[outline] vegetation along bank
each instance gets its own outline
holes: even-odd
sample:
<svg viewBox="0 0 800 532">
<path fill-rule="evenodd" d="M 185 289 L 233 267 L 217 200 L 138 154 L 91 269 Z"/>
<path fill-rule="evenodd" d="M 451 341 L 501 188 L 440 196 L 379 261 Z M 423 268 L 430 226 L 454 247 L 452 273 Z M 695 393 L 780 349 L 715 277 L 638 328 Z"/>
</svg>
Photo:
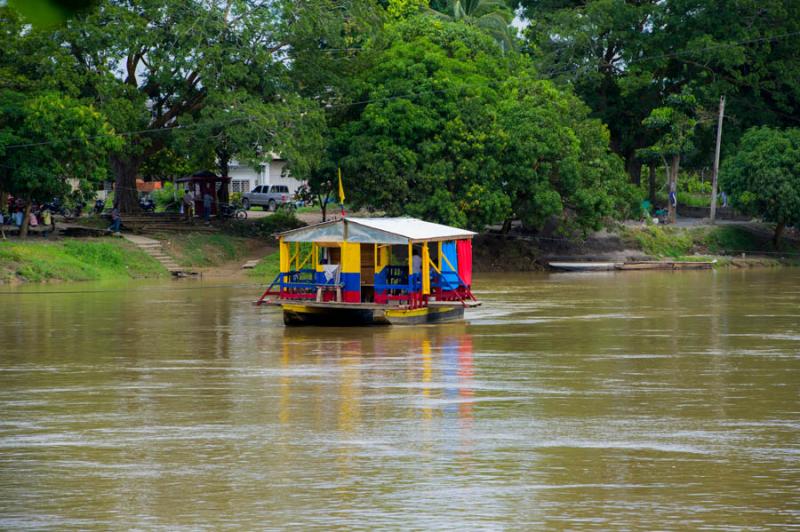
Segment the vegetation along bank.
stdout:
<svg viewBox="0 0 800 532">
<path fill-rule="evenodd" d="M 49 242 L 31 241 L 16 241 L 0 242 L 0 282 L 34 282 L 103 280 L 149 278 L 165 278 L 169 275 L 166 269 L 154 259 L 131 244 L 121 239 L 88 240 L 70 239 L 71 240 Z"/>
</svg>

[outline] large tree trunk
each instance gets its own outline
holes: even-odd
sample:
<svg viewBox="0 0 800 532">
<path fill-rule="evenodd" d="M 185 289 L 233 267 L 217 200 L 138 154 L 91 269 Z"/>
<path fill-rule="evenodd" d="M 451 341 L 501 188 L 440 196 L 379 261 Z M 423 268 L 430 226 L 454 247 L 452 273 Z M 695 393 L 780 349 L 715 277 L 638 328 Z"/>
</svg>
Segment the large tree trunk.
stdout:
<svg viewBox="0 0 800 532">
<path fill-rule="evenodd" d="M 676 206 L 677 202 L 677 182 L 680 160 L 680 155 L 677 154 L 672 156 L 669 173 L 668 194 L 668 216 L 669 222 L 673 224 L 676 222 L 677 212 Z M 669 196 L 671 192 L 675 194 L 675 204 Z"/>
<path fill-rule="evenodd" d="M 785 228 L 785 222 L 780 222 L 776 225 L 773 237 L 773 248 L 777 249 L 783 232 Z"/>
<path fill-rule="evenodd" d="M 222 177 L 229 177 L 229 172 L 230 156 L 226 154 L 220 154 L 218 151 L 219 167 Z M 229 181 L 223 180 L 217 200 L 221 203 L 229 203 Z"/>
<path fill-rule="evenodd" d="M 650 163 L 649 166 L 648 189 L 648 195 L 651 205 L 655 206 L 656 200 L 656 163 Z"/>
<path fill-rule="evenodd" d="M 125 158 L 122 156 L 113 156 L 111 159 L 111 166 L 115 176 L 114 203 L 114 207 L 118 208 L 121 213 L 135 213 L 140 210 L 136 185 L 136 178 L 142 161 L 138 158 Z"/>
<path fill-rule="evenodd" d="M 20 232 L 19 234 L 20 238 L 26 238 L 28 234 L 30 216 L 32 205 L 30 198 L 26 198 L 25 206 L 22 224 L 20 228 Z"/>
<path fill-rule="evenodd" d="M 327 198 L 328 200 L 327 194 L 323 199 L 322 195 L 318 195 L 318 199 L 320 203 L 320 206 L 322 218 L 322 222 L 328 221 L 326 220 L 327 212 Z"/>
<path fill-rule="evenodd" d="M 632 183 L 638 186 L 641 184 L 641 178 L 642 162 L 635 157 L 635 155 L 630 155 L 626 162 L 626 170 L 630 177 Z"/>
</svg>

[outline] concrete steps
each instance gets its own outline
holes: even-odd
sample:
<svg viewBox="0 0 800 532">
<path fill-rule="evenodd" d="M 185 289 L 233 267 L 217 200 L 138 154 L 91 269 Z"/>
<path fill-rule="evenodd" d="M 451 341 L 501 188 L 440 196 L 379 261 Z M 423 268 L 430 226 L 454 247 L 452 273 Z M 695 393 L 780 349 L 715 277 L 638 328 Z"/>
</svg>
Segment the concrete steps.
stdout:
<svg viewBox="0 0 800 532">
<path fill-rule="evenodd" d="M 187 271 L 177 264 L 175 260 L 165 252 L 160 242 L 156 240 L 136 235 L 128 235 L 123 235 L 126 239 L 134 244 L 140 249 L 152 257 L 164 266 L 172 275 L 181 276 L 194 275 L 194 272 Z"/>
</svg>

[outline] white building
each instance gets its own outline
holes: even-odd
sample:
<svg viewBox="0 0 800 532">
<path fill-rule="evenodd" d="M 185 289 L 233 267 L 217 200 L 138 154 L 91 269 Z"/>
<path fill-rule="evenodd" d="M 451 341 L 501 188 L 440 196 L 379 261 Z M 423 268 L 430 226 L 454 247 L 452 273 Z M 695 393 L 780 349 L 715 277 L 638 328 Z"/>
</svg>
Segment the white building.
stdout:
<svg viewBox="0 0 800 532">
<path fill-rule="evenodd" d="M 255 187 L 261 185 L 287 185 L 290 194 L 294 194 L 303 182 L 291 177 L 286 169 L 287 161 L 276 156 L 271 161 L 262 163 L 258 169 L 252 167 L 237 161 L 231 161 L 229 168 L 229 175 L 231 178 L 230 193 L 236 193 L 249 192 Z"/>
</svg>

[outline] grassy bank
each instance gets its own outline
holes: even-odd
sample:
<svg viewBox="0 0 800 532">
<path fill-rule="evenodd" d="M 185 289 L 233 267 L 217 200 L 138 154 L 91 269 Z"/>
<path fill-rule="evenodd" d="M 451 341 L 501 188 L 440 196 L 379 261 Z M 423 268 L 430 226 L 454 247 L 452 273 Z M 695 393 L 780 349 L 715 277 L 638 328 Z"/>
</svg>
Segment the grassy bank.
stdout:
<svg viewBox="0 0 800 532">
<path fill-rule="evenodd" d="M 178 264 L 184 267 L 205 268 L 222 266 L 232 262 L 240 262 L 253 253 L 256 249 L 265 245 L 262 241 L 223 234 L 187 233 L 189 234 L 156 234 L 151 237 L 160 240 L 166 252 L 173 256 Z"/>
<path fill-rule="evenodd" d="M 261 282 L 269 283 L 276 277 L 280 270 L 279 259 L 279 253 L 276 249 L 276 251 L 266 256 L 261 260 L 259 262 L 255 268 L 247 271 L 247 275 L 252 278 Z"/>
<path fill-rule="evenodd" d="M 800 253 L 800 242 L 784 238 L 777 250 L 772 244 L 770 231 L 760 227 L 737 225 L 708 226 L 685 228 L 653 226 L 638 228 L 627 228 L 622 231 L 622 238 L 632 247 L 640 249 L 646 254 L 656 257 L 664 257 L 689 260 L 706 256 L 730 256 L 741 257 L 742 254 L 781 257 L 788 257 L 791 263 Z"/>
<path fill-rule="evenodd" d="M 28 241 L 0 242 L 0 282 L 19 282 L 76 281 L 167 277 L 168 273 L 162 265 L 134 246 L 120 239 L 99 241 L 74 239 L 54 242 Z"/>
</svg>

